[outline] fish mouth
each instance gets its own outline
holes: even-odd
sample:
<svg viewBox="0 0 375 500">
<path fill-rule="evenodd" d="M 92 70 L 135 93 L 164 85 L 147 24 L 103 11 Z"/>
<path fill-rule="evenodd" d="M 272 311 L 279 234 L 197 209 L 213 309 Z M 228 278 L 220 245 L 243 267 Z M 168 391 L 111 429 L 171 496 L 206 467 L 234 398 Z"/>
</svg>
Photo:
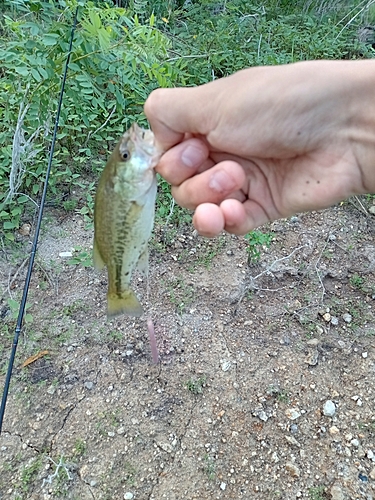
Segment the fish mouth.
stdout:
<svg viewBox="0 0 375 500">
<path fill-rule="evenodd" d="M 134 122 L 130 129 L 130 138 L 133 142 L 137 150 L 141 150 L 143 154 L 144 154 L 150 158 L 152 162 L 152 167 L 156 166 L 162 154 L 158 149 L 155 144 L 153 131 L 146 129 L 144 129 Z"/>
</svg>

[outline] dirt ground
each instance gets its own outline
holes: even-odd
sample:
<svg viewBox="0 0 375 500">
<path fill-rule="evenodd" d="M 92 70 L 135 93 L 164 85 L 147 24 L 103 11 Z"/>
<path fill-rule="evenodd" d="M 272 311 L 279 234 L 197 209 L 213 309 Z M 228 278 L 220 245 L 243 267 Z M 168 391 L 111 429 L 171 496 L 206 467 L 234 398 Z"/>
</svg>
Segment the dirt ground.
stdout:
<svg viewBox="0 0 375 500">
<path fill-rule="evenodd" d="M 123 317 L 108 323 L 105 314 L 106 274 L 81 265 L 72 265 L 61 253 L 80 248 L 74 255 L 84 263 L 92 242 L 92 229 L 86 229 L 81 216 L 47 209 L 28 301 L 32 321 L 25 325 L 20 340 L 0 444 L 0 499 L 150 500 L 211 499 L 375 499 L 375 242 L 375 216 L 364 212 L 355 199 L 331 209 L 276 222 L 262 229 L 275 235 L 269 249 L 263 248 L 259 262 L 249 266 L 246 239 L 225 235 L 211 241 L 198 237 L 191 226 L 158 228 L 151 243 L 149 295 L 145 278 L 134 276 L 134 287 L 148 313 L 139 319 Z M 20 299 L 25 273 L 24 259 L 30 247 L 30 236 L 22 236 L 23 247 L 1 253 L 1 367 L 0 384 L 2 388 L 15 324 L 6 298 Z M 146 325 L 148 316 L 154 321 L 161 362 L 153 365 Z M 46 349 L 48 353 L 23 368 L 23 361 Z M 363 198 L 361 203 L 369 209 L 372 200 Z"/>
</svg>

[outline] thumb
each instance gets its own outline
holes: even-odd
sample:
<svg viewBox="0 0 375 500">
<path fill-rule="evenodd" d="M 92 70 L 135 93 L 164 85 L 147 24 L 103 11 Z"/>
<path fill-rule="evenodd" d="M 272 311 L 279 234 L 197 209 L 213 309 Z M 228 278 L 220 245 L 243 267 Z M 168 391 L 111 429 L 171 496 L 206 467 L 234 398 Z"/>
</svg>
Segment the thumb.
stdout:
<svg viewBox="0 0 375 500">
<path fill-rule="evenodd" d="M 184 139 L 185 134 L 194 135 L 207 135 L 210 130 L 211 113 L 209 112 L 212 102 L 212 95 L 210 101 L 206 91 L 206 85 L 200 87 L 188 88 L 157 89 L 152 92 L 146 101 L 144 107 L 144 111 L 149 121 L 155 136 L 156 144 L 164 150 L 167 150 Z"/>
</svg>

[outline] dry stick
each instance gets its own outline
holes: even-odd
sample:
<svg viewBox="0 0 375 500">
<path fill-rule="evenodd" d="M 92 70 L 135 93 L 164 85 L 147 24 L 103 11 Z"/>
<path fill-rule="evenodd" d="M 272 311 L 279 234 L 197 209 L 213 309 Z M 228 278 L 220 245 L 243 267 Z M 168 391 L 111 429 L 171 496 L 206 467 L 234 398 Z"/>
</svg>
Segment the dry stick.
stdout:
<svg viewBox="0 0 375 500">
<path fill-rule="evenodd" d="M 340 31 L 336 37 L 336 41 L 337 40 L 344 30 L 359 16 L 362 12 L 373 4 L 375 3 L 375 0 L 373 0 L 369 2 L 354 15 L 345 25 Z"/>
<path fill-rule="evenodd" d="M 294 255 L 297 251 L 305 247 L 305 245 L 303 245 L 296 248 L 288 255 L 284 257 L 277 259 L 266 269 L 254 277 L 250 277 L 250 283 L 248 287 L 247 288 L 246 286 L 244 291 L 240 297 L 237 303 L 237 307 L 239 306 L 243 299 L 248 289 L 257 290 L 262 290 L 257 287 L 256 286 L 254 282 L 263 275 L 270 272 L 275 265 L 276 264 L 280 262 L 288 259 Z M 281 289 L 270 290 L 265 289 L 263 289 L 266 291 L 277 291 Z"/>
<path fill-rule="evenodd" d="M 102 128 L 106 126 L 106 125 L 109 121 L 114 113 L 116 109 L 116 106 L 114 106 L 109 115 L 103 124 L 99 127 L 93 132 L 90 131 L 88 135 L 87 139 L 85 143 L 85 146 L 87 146 L 90 136 L 95 134 L 99 132 Z"/>
<path fill-rule="evenodd" d="M 314 266 L 317 275 L 322 288 L 322 292 L 321 303 L 323 303 L 325 292 L 325 288 L 319 273 L 318 267 L 317 267 L 319 263 L 323 253 L 327 246 L 329 239 L 329 234 L 325 242 L 325 244 Z"/>
<path fill-rule="evenodd" d="M 349 198 L 349 202 L 356 208 L 358 209 L 358 208 L 353 201 L 353 198 L 357 201 L 361 209 L 367 217 L 369 214 L 368 212 L 360 200 L 358 196 L 354 195 L 356 196 Z"/>
<path fill-rule="evenodd" d="M 18 268 L 11 280 L 10 281 L 11 271 L 9 272 L 8 279 L 8 291 L 9 295 L 13 300 L 13 297 L 11 291 L 11 287 L 18 275 L 29 260 L 29 256 L 24 259 L 24 260 Z"/>
</svg>

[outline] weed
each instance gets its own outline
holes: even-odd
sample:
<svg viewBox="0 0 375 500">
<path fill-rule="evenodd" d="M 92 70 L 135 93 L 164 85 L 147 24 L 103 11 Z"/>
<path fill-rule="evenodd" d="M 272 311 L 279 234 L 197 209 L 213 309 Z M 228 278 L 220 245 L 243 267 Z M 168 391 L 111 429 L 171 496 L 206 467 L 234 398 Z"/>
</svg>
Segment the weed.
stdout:
<svg viewBox="0 0 375 500">
<path fill-rule="evenodd" d="M 17 319 L 19 314 L 20 304 L 19 302 L 11 298 L 8 298 L 7 300 L 11 313 L 11 315 L 13 319 Z M 33 321 L 33 316 L 29 313 L 27 313 L 27 309 L 31 308 L 31 303 L 26 303 L 25 310 L 24 319 L 25 323 L 32 323 Z"/>
<path fill-rule="evenodd" d="M 64 210 L 68 212 L 73 211 L 76 209 L 78 203 L 77 200 L 73 199 L 69 199 L 71 200 L 67 200 L 63 201 L 63 206 Z"/>
<path fill-rule="evenodd" d="M 75 247 L 74 252 L 74 254 L 72 258 L 68 260 L 68 264 L 71 265 L 80 265 L 84 267 L 93 267 L 92 254 L 91 250 L 86 250 L 81 247 Z"/>
<path fill-rule="evenodd" d="M 245 235 L 245 240 L 246 238 L 248 244 L 247 248 L 248 258 L 249 263 L 255 263 L 259 261 L 262 247 L 270 248 L 269 247 L 273 239 L 273 233 L 264 233 L 258 230 L 255 230 Z"/>
<path fill-rule="evenodd" d="M 77 439 L 75 443 L 74 456 L 74 458 L 78 457 L 82 457 L 85 454 L 86 450 L 86 445 L 85 441 L 81 439 Z"/>
<path fill-rule="evenodd" d="M 204 376 L 197 379 L 191 378 L 190 378 L 186 384 L 187 389 L 191 392 L 196 395 L 201 394 L 206 383 L 206 376 Z"/>
<path fill-rule="evenodd" d="M 21 474 L 21 488 L 24 492 L 28 492 L 29 488 L 31 484 L 35 479 L 39 472 L 42 468 L 43 456 L 41 453 L 37 458 L 32 461 L 29 465 L 23 467 Z"/>
<path fill-rule="evenodd" d="M 354 274 L 350 279 L 350 284 L 354 287 L 361 289 L 363 285 L 364 281 L 364 279 L 360 276 L 358 274 Z"/>
<path fill-rule="evenodd" d="M 204 472 L 208 477 L 210 481 L 214 480 L 216 475 L 216 468 L 214 460 L 210 455 L 206 454 L 205 453 L 204 460 Z"/>
<path fill-rule="evenodd" d="M 324 493 L 325 487 L 323 486 L 316 486 L 318 487 L 313 487 L 309 489 L 309 499 L 312 500 L 324 500 L 326 497 Z"/>
</svg>

